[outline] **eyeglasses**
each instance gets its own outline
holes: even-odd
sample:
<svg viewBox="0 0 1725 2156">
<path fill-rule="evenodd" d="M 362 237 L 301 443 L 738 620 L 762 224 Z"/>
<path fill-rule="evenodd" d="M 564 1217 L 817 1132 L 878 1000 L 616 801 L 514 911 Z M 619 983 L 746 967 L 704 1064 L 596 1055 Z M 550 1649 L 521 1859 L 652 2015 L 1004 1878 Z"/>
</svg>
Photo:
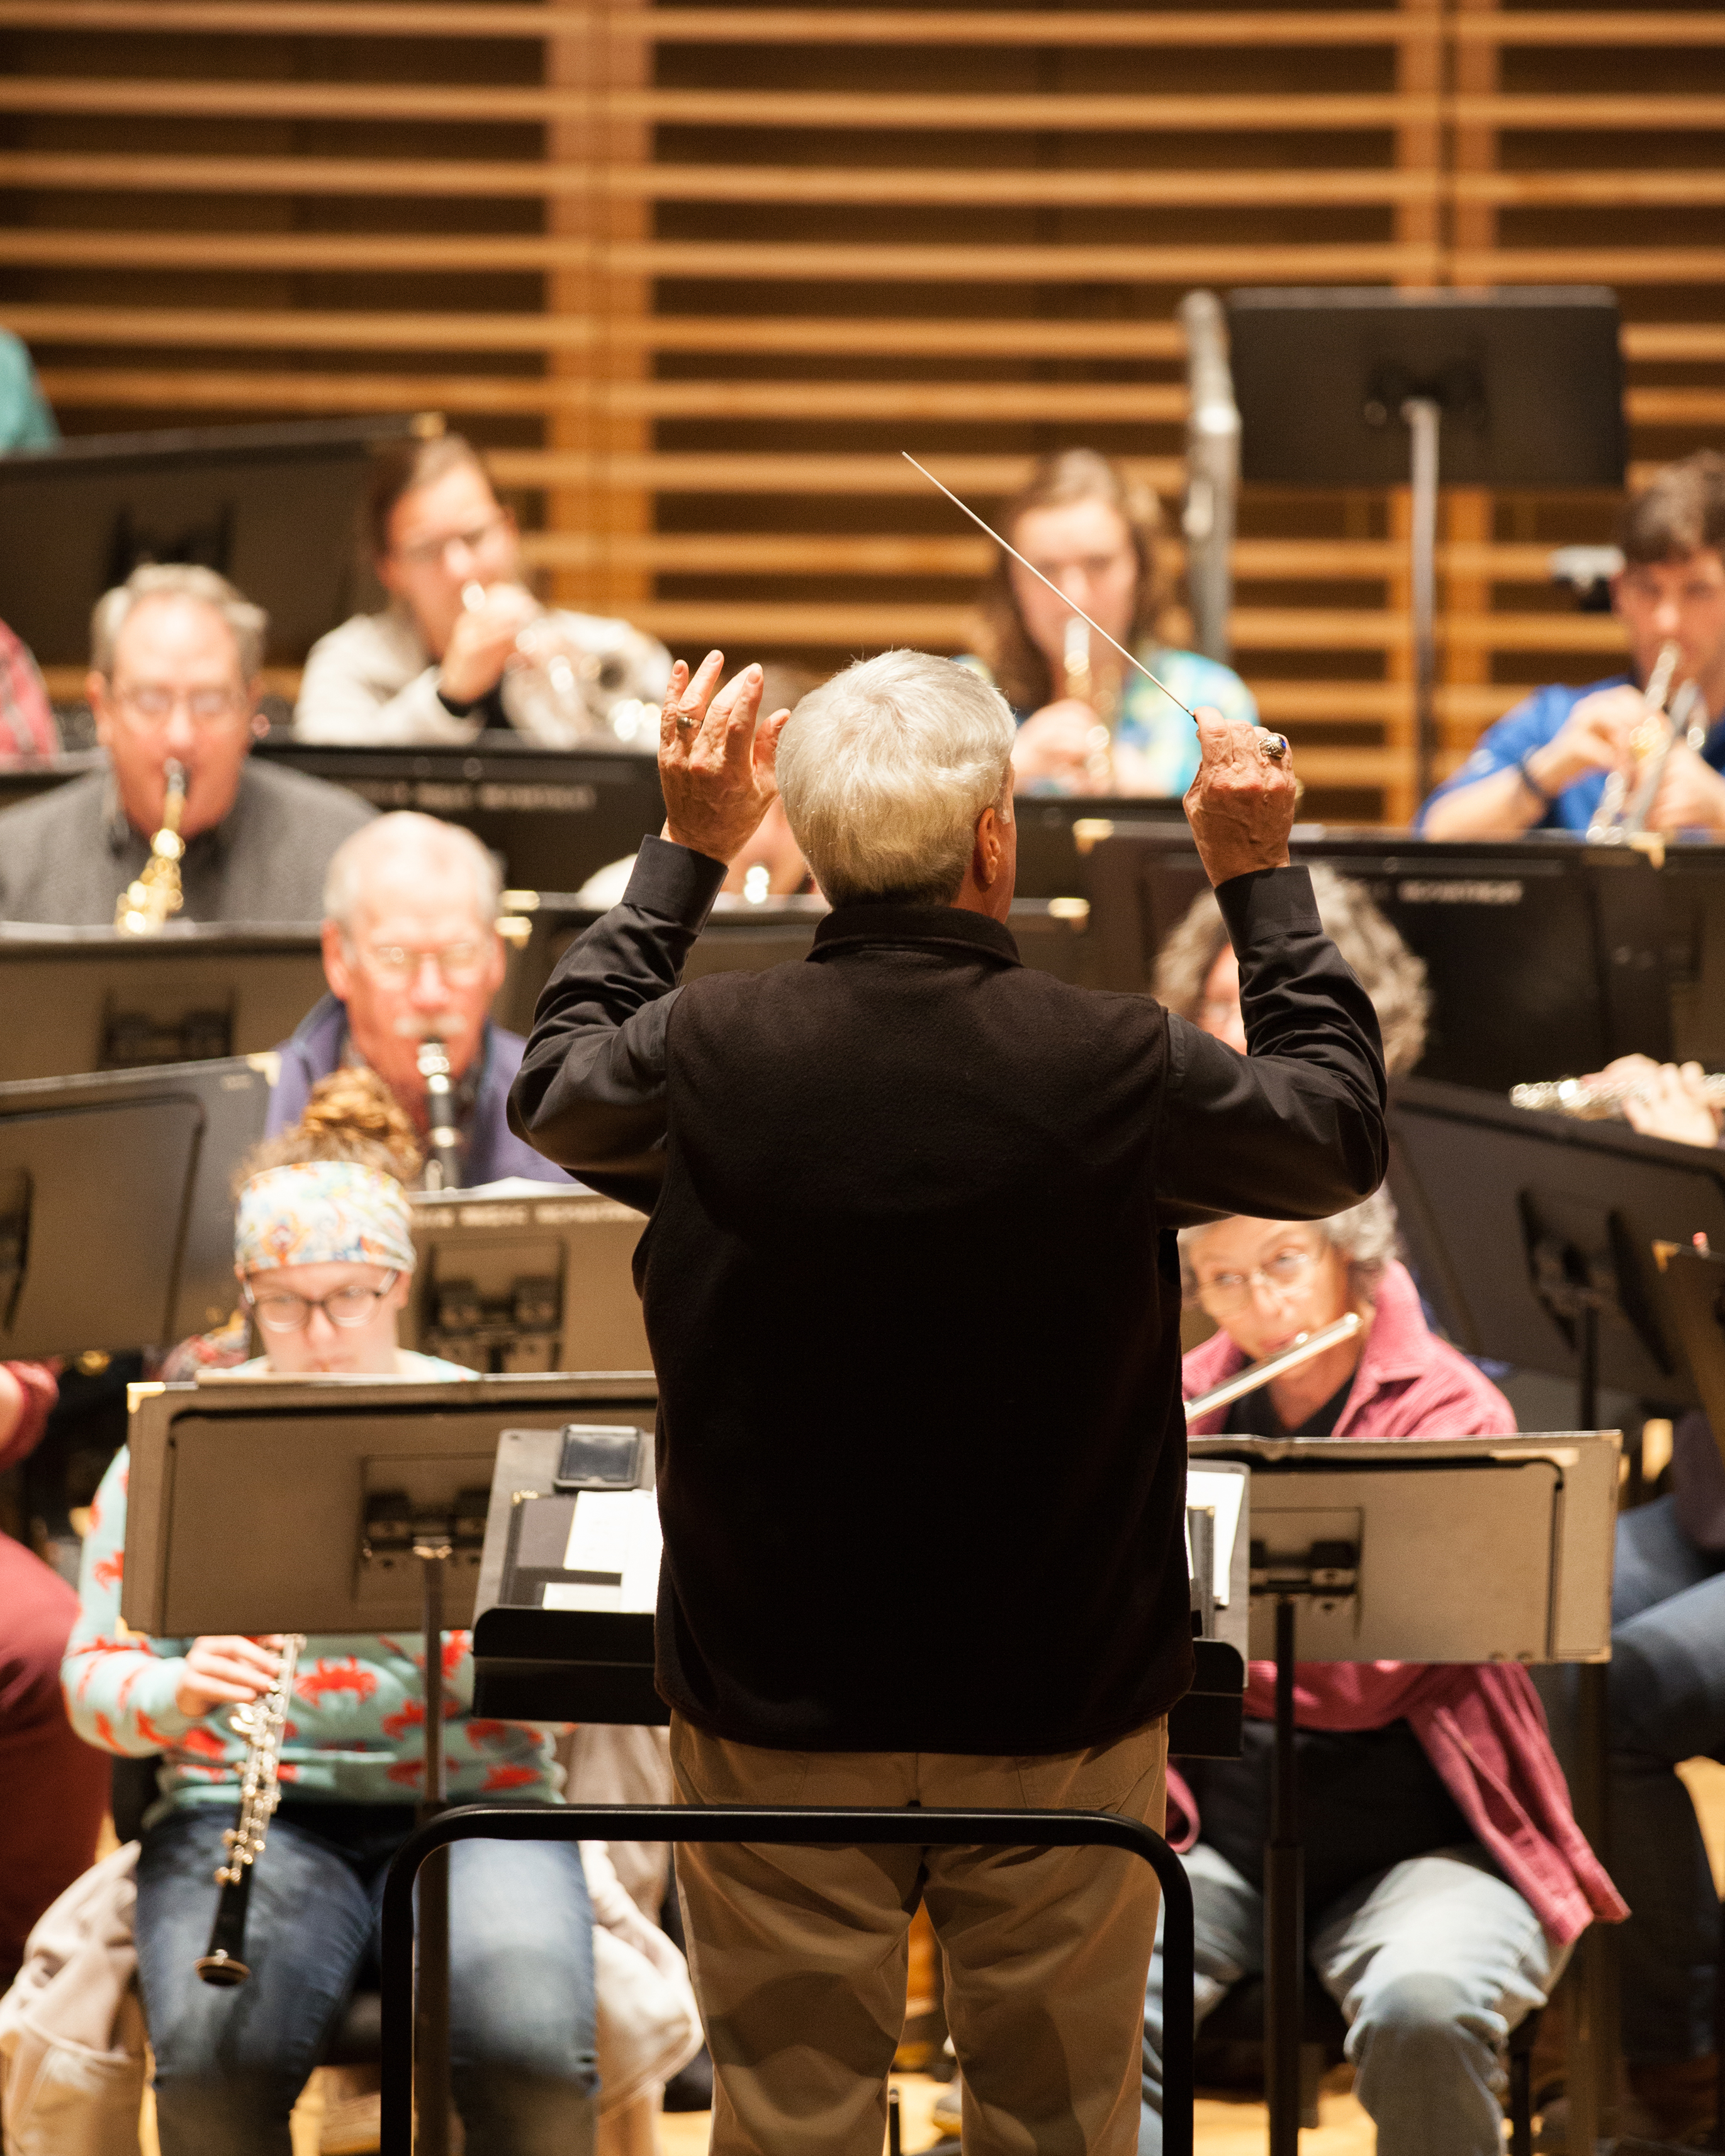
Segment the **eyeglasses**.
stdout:
<svg viewBox="0 0 1725 2156">
<path fill-rule="evenodd" d="M 500 511 L 484 523 L 468 530 L 422 540 L 397 550 L 396 557 L 400 562 L 414 567 L 427 567 L 440 564 L 450 547 L 459 544 L 470 553 L 478 554 L 505 527 L 508 519 Z"/>
<path fill-rule="evenodd" d="M 1319 1261 L 1319 1254 L 1303 1245 L 1289 1245 L 1277 1253 L 1262 1265 L 1248 1272 L 1224 1271 L 1200 1280 L 1198 1292 L 1200 1303 L 1215 1316 L 1232 1314 L 1246 1307 L 1258 1286 L 1267 1286 L 1281 1296 L 1301 1291 L 1309 1282 L 1309 1276 Z"/>
<path fill-rule="evenodd" d="M 115 704 L 135 726 L 156 730 L 167 725 L 177 709 L 183 707 L 193 728 L 213 728 L 232 722 L 245 712 L 245 699 L 233 689 L 209 688 L 182 691 L 161 685 L 141 684 L 114 688 Z"/>
<path fill-rule="evenodd" d="M 483 976 L 488 954 L 486 947 L 479 942 L 461 942 L 435 948 L 418 949 L 386 944 L 366 946 L 361 952 L 364 963 L 377 979 L 392 987 L 407 986 L 417 979 L 427 960 L 435 966 L 445 986 L 461 987 L 473 984 Z"/>
<path fill-rule="evenodd" d="M 401 1275 L 393 1270 L 377 1287 L 353 1283 L 336 1289 L 322 1299 L 308 1298 L 285 1291 L 270 1290 L 257 1295 L 248 1282 L 243 1292 L 243 1301 L 265 1331 L 284 1334 L 302 1331 L 307 1326 L 313 1311 L 321 1311 L 331 1325 L 341 1329 L 357 1329 L 369 1322 L 380 1302 L 390 1294 Z"/>
</svg>

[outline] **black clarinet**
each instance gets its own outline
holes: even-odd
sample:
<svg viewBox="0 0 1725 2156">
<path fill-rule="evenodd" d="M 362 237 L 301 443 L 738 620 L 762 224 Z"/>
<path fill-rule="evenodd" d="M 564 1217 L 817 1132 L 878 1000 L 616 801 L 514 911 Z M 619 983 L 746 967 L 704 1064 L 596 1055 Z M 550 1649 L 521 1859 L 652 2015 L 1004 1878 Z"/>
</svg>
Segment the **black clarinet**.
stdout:
<svg viewBox="0 0 1725 2156">
<path fill-rule="evenodd" d="M 207 1950 L 195 1964 L 197 1974 L 207 1984 L 231 1988 L 248 1982 L 251 1972 L 243 1958 L 246 1920 L 253 1867 L 265 1846 L 269 1823 L 279 1802 L 279 1753 L 292 1696 L 298 1655 L 305 1643 L 303 1635 L 288 1635 L 283 1638 L 280 1667 L 269 1690 L 255 1701 L 236 1709 L 229 1718 L 231 1727 L 248 1743 L 237 1821 L 223 1836 L 228 1854 L 212 1875 L 220 1890 Z"/>
<path fill-rule="evenodd" d="M 445 1043 L 432 1036 L 421 1042 L 417 1056 L 418 1071 L 425 1084 L 431 1158 L 426 1163 L 425 1187 L 428 1192 L 457 1188 L 461 1183 L 452 1071 Z"/>
</svg>

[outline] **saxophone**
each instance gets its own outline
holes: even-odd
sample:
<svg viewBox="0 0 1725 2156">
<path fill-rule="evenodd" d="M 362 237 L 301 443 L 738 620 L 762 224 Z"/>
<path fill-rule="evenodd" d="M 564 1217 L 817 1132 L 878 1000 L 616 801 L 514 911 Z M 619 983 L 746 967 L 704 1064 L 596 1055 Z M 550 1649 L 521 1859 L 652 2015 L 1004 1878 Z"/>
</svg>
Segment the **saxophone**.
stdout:
<svg viewBox="0 0 1725 2156">
<path fill-rule="evenodd" d="M 279 1802 L 279 1754 L 292 1697 L 298 1656 L 305 1644 L 305 1635 L 284 1635 L 279 1671 L 267 1691 L 253 1702 L 236 1708 L 229 1718 L 231 1728 L 247 1741 L 237 1822 L 223 1835 L 228 1855 L 212 1876 L 221 1890 L 207 1953 L 195 1962 L 196 1973 L 206 1983 L 227 1989 L 248 1982 L 251 1972 L 242 1957 L 253 1866 L 264 1848 L 269 1823 Z"/>
<path fill-rule="evenodd" d="M 131 882 L 115 904 L 115 928 L 138 937 L 160 933 L 169 916 L 179 911 L 183 901 L 179 864 L 185 848 L 178 830 L 186 801 L 187 784 L 184 769 L 171 759 L 165 764 L 166 795 L 161 827 L 151 839 L 150 857 L 139 877 Z"/>
</svg>

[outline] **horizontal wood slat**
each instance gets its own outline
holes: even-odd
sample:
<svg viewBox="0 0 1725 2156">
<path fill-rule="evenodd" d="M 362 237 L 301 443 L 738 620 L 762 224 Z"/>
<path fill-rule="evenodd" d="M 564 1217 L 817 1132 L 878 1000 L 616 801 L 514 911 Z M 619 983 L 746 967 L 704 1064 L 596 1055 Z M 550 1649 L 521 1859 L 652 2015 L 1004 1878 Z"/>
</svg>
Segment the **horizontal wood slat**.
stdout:
<svg viewBox="0 0 1725 2156">
<path fill-rule="evenodd" d="M 1441 100 L 1369 94 L 1083 95 L 1004 94 L 930 95 L 894 92 L 532 87 L 372 83 L 16 76 L 0 80 L 0 110 L 435 122 L 591 121 L 601 110 L 607 121 L 688 126 L 1056 131 L 1223 131 L 1257 128 L 1292 132 L 1377 131 L 1442 117 Z"/>
<path fill-rule="evenodd" d="M 719 9 L 372 4 L 365 0 L 274 0 L 255 6 L 241 0 L 0 0 L 0 28 L 95 31 L 200 32 L 233 34 L 524 39 L 601 34 L 661 44 L 814 44 L 1187 47 L 1390 45 L 1431 35 L 1437 7 L 1390 11 L 1081 13 L 832 9 Z M 1460 43 L 1509 46 L 1708 47 L 1725 42 L 1725 28 L 1712 12 L 1518 10 L 1451 16 L 1441 27 Z"/>
<path fill-rule="evenodd" d="M 1439 261 L 1434 247 L 1390 245 L 1266 247 L 990 246 L 986 247 L 662 241 L 606 243 L 597 239 L 510 234 L 442 235 L 52 230 L 0 228 L 0 264 L 360 272 L 445 270 L 493 275 L 601 267 L 611 275 L 810 281 L 1187 284 L 1200 275 L 1280 282 L 1370 281 L 1430 276 Z"/>
<path fill-rule="evenodd" d="M 507 487 L 633 490 L 698 494 L 790 494 L 928 496 L 928 485 L 898 454 L 736 454 L 698 452 L 598 455 L 568 451 L 497 449 L 487 459 L 499 484 Z M 929 468 L 969 501 L 998 499 L 1016 492 L 1028 480 L 1034 461 L 1029 455 L 967 456 L 944 454 L 929 459 Z M 1185 464 L 1180 458 L 1128 458 L 1121 460 L 1132 475 L 1165 495 L 1175 494 L 1184 485 Z"/>
<path fill-rule="evenodd" d="M 1313 206 L 1373 205 L 1437 198 L 1439 176 L 1374 169 L 1224 172 L 819 167 L 683 164 L 624 167 L 455 160 L 184 157 L 0 151 L 0 184 L 51 189 L 256 194 L 408 196 L 527 199 L 596 194 L 626 200 L 892 204 L 1103 206 L 1287 203 Z"/>
</svg>

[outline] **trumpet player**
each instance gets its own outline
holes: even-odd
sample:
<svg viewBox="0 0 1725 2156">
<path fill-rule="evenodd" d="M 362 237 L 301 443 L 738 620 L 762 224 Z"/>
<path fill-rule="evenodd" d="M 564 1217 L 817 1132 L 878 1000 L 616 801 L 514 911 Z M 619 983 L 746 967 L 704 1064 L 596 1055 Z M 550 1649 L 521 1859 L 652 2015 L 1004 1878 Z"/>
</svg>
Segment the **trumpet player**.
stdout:
<svg viewBox="0 0 1725 2156">
<path fill-rule="evenodd" d="M 159 1754 L 159 1795 L 141 1835 L 135 1922 L 141 1994 L 154 2058 L 161 2156 L 290 2156 L 289 2110 L 339 2025 L 356 1978 L 376 1951 L 381 1874 L 413 1824 L 424 1771 L 425 1642 L 418 1635 L 311 1636 L 299 1650 L 280 1753 L 283 1799 L 252 1871 L 242 1988 L 218 1989 L 199 1979 L 247 1746 L 228 1717 L 266 1693 L 279 1671 L 279 1641 L 229 1635 L 146 1640 L 119 1623 L 128 1462 L 122 1449 L 99 1491 L 83 1554 L 79 1609 L 61 1676 L 72 1723 L 90 1743 L 131 1757 Z M 396 1322 L 415 1263 L 407 1197 L 418 1152 L 405 1119 L 375 1078 L 351 1071 L 325 1084 L 296 1127 L 260 1149 L 238 1194 L 234 1265 L 263 1353 L 241 1368 L 286 1377 L 318 1372 L 419 1380 L 469 1378 L 471 1372 L 397 1346 Z M 580 1856 L 572 1844 L 474 1842 L 453 1853 L 450 1880 L 452 2092 L 473 2156 L 590 2156 L 595 2144 L 596 2066 L 590 1905 Z M 443 1635 L 448 1793 L 454 1799 L 555 1799 L 559 1782 L 549 1731 L 473 1716 L 470 1640 L 459 1630 Z M 190 1364 L 233 1363 L 218 1336 L 178 1352 Z"/>
<path fill-rule="evenodd" d="M 267 617 L 214 571 L 193 565 L 143 565 L 97 603 L 92 616 L 92 656 L 85 687 L 107 766 L 0 813 L 0 919 L 74 926 L 111 927 L 118 901 L 151 860 L 151 838 L 164 825 L 169 765 L 178 764 L 187 782 L 180 818 L 182 917 L 191 921 L 301 921 L 315 917 L 324 868 L 338 845 L 375 813 L 348 789 L 251 759 Z"/>
<path fill-rule="evenodd" d="M 1612 607 L 1624 625 L 1630 649 L 1627 670 L 1580 689 L 1556 685 L 1538 689 L 1487 730 L 1463 767 L 1433 793 L 1419 815 L 1418 829 L 1433 840 L 1510 837 L 1533 829 L 1585 832 L 1596 821 L 1611 773 L 1630 778 L 1647 712 L 1646 691 L 1670 646 L 1668 697 L 1692 683 L 1696 704 L 1686 737 L 1673 742 L 1643 820 L 1651 830 L 1725 835 L 1725 459 L 1707 450 L 1667 468 L 1627 506 L 1619 532 L 1625 566 L 1612 582 Z"/>
<path fill-rule="evenodd" d="M 983 634 L 969 663 L 1001 688 L 1019 722 L 1012 762 L 1017 791 L 1180 797 L 1196 775 L 1200 758 L 1191 721 L 1161 690 L 1126 666 L 1101 638 L 1090 635 L 1075 606 L 1137 654 L 1190 710 L 1207 705 L 1236 722 L 1257 723 L 1257 706 L 1246 686 L 1227 666 L 1169 645 L 1159 631 L 1166 598 L 1158 557 L 1161 516 L 1154 494 L 1110 459 L 1088 449 L 1073 449 L 1045 458 L 1006 511 L 1001 533 L 1059 588 L 1059 597 L 1001 550 L 979 600 Z"/>
<path fill-rule="evenodd" d="M 539 731 L 534 711 L 512 693 L 509 675 L 523 633 L 543 612 L 523 583 L 519 533 L 512 512 L 499 501 L 479 453 L 458 434 L 392 444 L 375 462 L 362 507 L 362 547 L 391 603 L 382 613 L 356 615 L 319 640 L 309 654 L 294 724 L 299 738 L 315 742 L 382 745 L 466 742 L 484 730 Z M 663 646 L 619 621 L 560 613 L 554 624 L 570 648 L 617 661 L 632 696 L 658 704 L 668 679 L 671 660 Z"/>
<path fill-rule="evenodd" d="M 1620 1920 L 1624 1907 L 1576 1825 L 1532 1681 L 1521 1667 L 1379 1664 L 1298 1663 L 1295 1745 L 1303 1834 L 1308 1960 L 1347 2020 L 1357 2096 L 1376 2124 L 1379 2156 L 1498 2156 L 1502 2143 L 1500 2050 L 1510 2030 L 1546 1998 L 1576 1938 L 1592 1920 Z M 1365 1329 L 1192 1425 L 1192 1430 L 1365 1439 L 1451 1438 L 1513 1430 L 1513 1410 L 1481 1371 L 1427 1328 L 1413 1281 L 1395 1257 L 1397 1221 L 1385 1191 L 1323 1222 L 1298 1224 L 1236 1217 L 1184 1230 L 1179 1238 L 1183 1291 L 1219 1328 L 1183 1359 L 1187 1399 L 1356 1311 Z M 1171 1838 L 1184 1812 L 1196 1923 L 1196 2010 L 1201 2020 L 1238 1981 L 1262 1968 L 1262 1872 L 1273 1723 L 1273 1665 L 1252 1664 L 1241 1759 L 1185 1763 L 1169 1777 Z M 1162 1993 L 1159 1947 L 1147 1986 L 1141 2156 L 1160 2150 Z"/>
</svg>

